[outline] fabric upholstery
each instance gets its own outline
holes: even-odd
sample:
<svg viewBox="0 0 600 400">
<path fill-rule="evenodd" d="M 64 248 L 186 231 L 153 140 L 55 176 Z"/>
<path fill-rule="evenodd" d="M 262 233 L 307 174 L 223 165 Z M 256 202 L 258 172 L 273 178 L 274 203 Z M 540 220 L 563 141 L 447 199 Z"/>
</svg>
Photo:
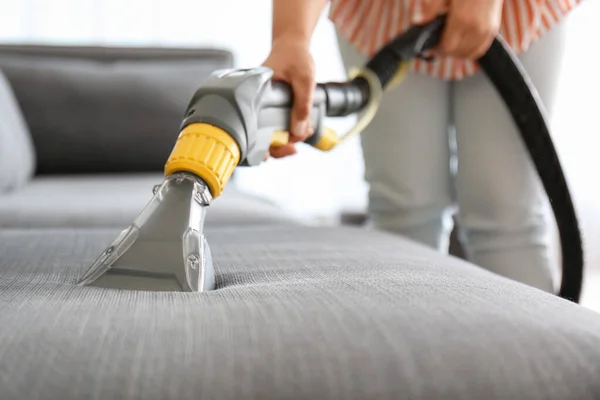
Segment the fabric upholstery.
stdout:
<svg viewBox="0 0 600 400">
<path fill-rule="evenodd" d="M 115 231 L 56 230 L 0 230 L 0 347 L 0 396 L 3 400 L 38 399 L 143 399 L 147 400 L 230 399 L 425 399 L 532 399 L 547 400 L 592 399 L 600 397 L 600 315 L 532 288 L 508 281 L 456 259 L 448 258 L 396 237 L 360 229 L 281 226 L 214 227 L 207 231 L 216 263 L 218 290 L 207 293 L 151 293 L 75 287 L 76 279 L 114 237 Z"/>
<path fill-rule="evenodd" d="M 24 119 L 11 86 L 3 74 L 2 70 L 0 70 L 0 194 L 16 190 L 23 186 L 32 177 L 35 166 L 35 154 L 28 127 Z"/>
<path fill-rule="evenodd" d="M 0 197 L 0 228 L 32 227 L 37 228 L 113 227 L 124 228 L 130 224 L 151 198 L 154 185 L 160 184 L 164 178 L 161 174 L 140 174 L 73 176 L 53 176 L 39 177 L 20 190 Z M 279 208 L 265 200 L 237 191 L 233 185 L 229 185 L 221 196 L 214 200 L 207 214 L 206 224 L 255 224 L 288 223 L 292 218 Z"/>
<path fill-rule="evenodd" d="M 187 105 L 198 86 L 213 70 L 232 67 L 232 53 L 223 50 L 45 46 L 5 46 L 0 46 L 0 64 L 12 86 L 30 128 L 37 155 L 37 172 L 41 174 L 132 172 L 161 171 L 179 133 L 179 127 Z"/>
</svg>

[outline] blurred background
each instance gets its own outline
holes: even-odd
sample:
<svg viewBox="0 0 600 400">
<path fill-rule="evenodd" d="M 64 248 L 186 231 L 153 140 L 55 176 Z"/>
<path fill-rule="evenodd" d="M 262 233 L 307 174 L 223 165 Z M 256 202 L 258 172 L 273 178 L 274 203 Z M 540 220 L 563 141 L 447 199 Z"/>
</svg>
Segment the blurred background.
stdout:
<svg viewBox="0 0 600 400">
<path fill-rule="evenodd" d="M 263 61 L 269 50 L 271 31 L 271 0 L 0 0 L 0 43 L 68 44 L 85 45 L 207 47 L 226 48 L 234 53 L 236 67 L 256 67 Z M 588 265 L 595 271 L 600 271 L 600 192 L 597 175 L 600 171 L 599 147 L 600 143 L 600 121 L 597 117 L 599 105 L 600 77 L 596 71 L 598 59 L 596 38 L 600 38 L 600 2 L 588 0 L 576 9 L 568 21 L 568 45 L 560 85 L 560 97 L 557 112 L 551 122 L 555 141 L 570 183 L 584 232 Z M 342 211 L 362 211 L 366 205 L 367 188 L 363 181 L 363 166 L 358 141 L 353 140 L 328 155 L 302 146 L 298 155 L 284 160 L 272 160 L 257 168 L 238 171 L 237 182 L 242 188 L 273 200 L 294 214 L 320 219 L 334 218 Z M 319 80 L 337 80 L 346 78 L 336 47 L 334 30 L 324 13 L 318 26 L 312 44 Z M 341 131 L 351 127 L 353 118 L 331 121 L 329 125 Z M 586 300 L 600 302 L 600 296 L 594 298 L 596 290 L 586 290 Z M 303 196 L 297 196 L 299 188 Z M 590 276 L 590 282 L 597 278 Z"/>
<path fill-rule="evenodd" d="M 271 28 L 271 0 L 125 0 L 1 0 L 0 25 L 0 42 L 94 45 L 202 47 L 224 48 L 233 52 L 236 66 L 249 67 L 260 65 L 270 50 Z M 256 169 L 239 171 L 238 183 L 245 188 L 273 199 L 297 215 L 327 218 L 341 208 L 361 209 L 365 204 L 365 188 L 363 182 L 359 143 L 355 140 L 332 154 L 324 154 L 310 149 L 302 148 L 299 155 L 280 162 L 272 161 Z M 314 56 L 318 65 L 318 80 L 344 79 L 346 75 L 337 52 L 334 31 L 324 13 L 313 40 Z M 332 120 L 330 124 L 334 129 L 346 129 L 351 126 L 353 118 Z M 304 187 L 315 194 L 301 198 L 292 195 L 293 189 Z"/>
</svg>

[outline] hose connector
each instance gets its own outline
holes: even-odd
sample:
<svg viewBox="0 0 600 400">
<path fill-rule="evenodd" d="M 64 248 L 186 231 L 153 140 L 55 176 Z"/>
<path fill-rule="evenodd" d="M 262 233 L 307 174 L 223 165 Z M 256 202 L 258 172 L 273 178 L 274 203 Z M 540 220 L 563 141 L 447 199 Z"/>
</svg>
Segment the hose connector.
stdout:
<svg viewBox="0 0 600 400">
<path fill-rule="evenodd" d="M 206 182 L 214 199 L 218 197 L 223 191 L 240 160 L 240 149 L 235 139 L 221 128 L 205 123 L 192 123 L 182 130 L 170 155 L 165 165 L 164 174 L 168 176 L 178 172 L 186 172 L 194 174 Z"/>
</svg>

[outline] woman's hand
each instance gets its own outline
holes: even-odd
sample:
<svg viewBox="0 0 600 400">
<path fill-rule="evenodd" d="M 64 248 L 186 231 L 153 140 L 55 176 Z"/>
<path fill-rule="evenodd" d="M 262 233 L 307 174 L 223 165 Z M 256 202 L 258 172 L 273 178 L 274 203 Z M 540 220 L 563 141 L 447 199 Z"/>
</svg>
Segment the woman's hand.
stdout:
<svg viewBox="0 0 600 400">
<path fill-rule="evenodd" d="M 485 54 L 500 29 L 502 16 L 503 0 L 423 0 L 422 12 L 413 19 L 413 24 L 423 24 L 432 20 L 442 13 L 447 13 L 446 25 L 439 45 L 436 51 L 445 55 L 464 59 L 475 60 Z"/>
<path fill-rule="evenodd" d="M 289 143 L 283 146 L 270 149 L 270 155 L 276 159 L 297 153 L 293 143 L 306 140 L 313 132 L 309 119 L 312 106 L 315 83 L 315 64 L 310 52 L 309 42 L 300 36 L 286 35 L 278 38 L 274 41 L 269 55 L 262 65 L 271 68 L 274 72 L 273 80 L 286 82 L 291 85 L 294 97 L 293 106 L 290 118 L 290 138 Z"/>
</svg>

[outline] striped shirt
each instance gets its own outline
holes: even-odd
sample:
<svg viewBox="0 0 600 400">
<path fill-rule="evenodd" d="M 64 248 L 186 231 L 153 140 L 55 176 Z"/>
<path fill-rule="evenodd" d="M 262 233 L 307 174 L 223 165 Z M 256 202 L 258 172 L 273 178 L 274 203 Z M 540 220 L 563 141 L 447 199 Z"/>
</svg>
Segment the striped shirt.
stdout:
<svg viewBox="0 0 600 400">
<path fill-rule="evenodd" d="M 377 50 L 399 34 L 409 28 L 411 18 L 419 9 L 422 0 L 331 0 L 329 17 L 341 35 L 356 47 L 359 51 L 368 56 L 373 55 Z M 503 11 L 500 32 L 510 47 L 518 54 L 523 52 L 545 32 L 550 29 L 582 0 L 504 0 Z M 426 74 L 445 80 L 456 80 L 475 74 L 478 68 L 475 62 L 448 57 L 442 57 L 429 62 L 418 59 L 413 60 L 411 67 L 412 71 Z"/>
</svg>

